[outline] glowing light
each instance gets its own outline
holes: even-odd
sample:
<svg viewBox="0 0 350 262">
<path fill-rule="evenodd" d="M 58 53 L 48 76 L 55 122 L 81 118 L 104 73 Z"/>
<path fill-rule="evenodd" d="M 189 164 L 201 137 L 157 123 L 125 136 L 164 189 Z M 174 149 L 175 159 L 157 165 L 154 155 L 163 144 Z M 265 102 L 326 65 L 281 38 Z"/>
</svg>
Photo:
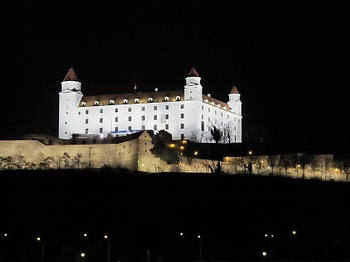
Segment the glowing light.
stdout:
<svg viewBox="0 0 350 262">
<path fill-rule="evenodd" d="M 84 237 L 86 238 L 87 237 L 87 233 L 84 233 L 83 236 Z"/>
<path fill-rule="evenodd" d="M 108 235 L 104 235 L 104 239 L 108 239 Z"/>
<path fill-rule="evenodd" d="M 41 238 L 39 236 L 38 238 L 37 236 L 36 241 L 40 242 Z"/>
<path fill-rule="evenodd" d="M 184 150 L 184 146 L 180 146 L 180 148 L 179 146 L 180 150 Z"/>
<path fill-rule="evenodd" d="M 295 167 L 300 168 L 302 166 L 299 164 Z"/>
<path fill-rule="evenodd" d="M 187 144 L 187 140 L 182 140 L 182 144 Z"/>
<path fill-rule="evenodd" d="M 169 148 L 175 148 L 176 145 L 174 144 L 169 144 Z"/>
<path fill-rule="evenodd" d="M 197 238 L 200 239 L 202 237 L 199 235 L 197 235 Z"/>
<path fill-rule="evenodd" d="M 265 237 L 268 237 L 268 234 L 265 234 Z"/>
<path fill-rule="evenodd" d="M 179 232 L 181 233 L 178 235 L 183 236 L 184 235 L 183 232 Z"/>
<path fill-rule="evenodd" d="M 297 232 L 294 230 L 292 232 L 293 235 L 296 235 Z"/>
<path fill-rule="evenodd" d="M 86 255 L 83 251 L 80 255 L 83 259 Z"/>
<path fill-rule="evenodd" d="M 274 235 L 271 235 L 271 238 L 274 238 Z"/>
<path fill-rule="evenodd" d="M 263 251 L 262 254 L 262 256 L 266 257 L 267 256 L 267 252 L 265 251 Z"/>
<path fill-rule="evenodd" d="M 198 151 L 194 151 L 194 155 L 197 156 L 198 155 Z"/>
<path fill-rule="evenodd" d="M 249 155 L 252 155 L 253 153 L 250 149 L 248 152 Z"/>
</svg>

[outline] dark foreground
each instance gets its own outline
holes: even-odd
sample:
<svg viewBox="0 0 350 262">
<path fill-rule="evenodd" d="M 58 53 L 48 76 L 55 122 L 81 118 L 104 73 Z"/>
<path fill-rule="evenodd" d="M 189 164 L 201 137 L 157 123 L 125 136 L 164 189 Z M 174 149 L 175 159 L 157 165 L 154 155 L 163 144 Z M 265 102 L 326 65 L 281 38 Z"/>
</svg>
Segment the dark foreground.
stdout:
<svg viewBox="0 0 350 262">
<path fill-rule="evenodd" d="M 207 261 L 230 260 L 262 260 L 262 251 L 268 251 L 268 240 L 264 237 L 264 233 L 275 234 L 270 243 L 273 260 L 335 260 L 350 259 L 350 216 L 349 212 L 350 184 L 327 182 L 294 180 L 286 178 L 212 175 L 166 175 L 132 174 L 121 171 L 101 170 L 88 172 L 69 171 L 20 173 L 12 172 L 0 173 L 0 228 L 1 234 L 0 261 L 41 261 L 41 245 L 35 241 L 36 236 L 41 236 L 44 246 L 44 262 L 94 261 L 98 262 L 107 261 L 107 241 L 103 239 L 103 234 L 108 233 L 110 238 L 110 262 L 146 261 L 157 262 L 199 260 L 199 241 L 196 235 L 201 234 L 202 259 Z M 78 255 L 85 251 L 86 256 L 83 260 Z M 292 237 L 291 230 L 297 230 L 297 235 Z M 88 234 L 88 238 L 81 237 L 84 232 Z M 181 238 L 180 232 L 185 233 Z M 4 233 L 9 234 L 5 239 Z"/>
</svg>

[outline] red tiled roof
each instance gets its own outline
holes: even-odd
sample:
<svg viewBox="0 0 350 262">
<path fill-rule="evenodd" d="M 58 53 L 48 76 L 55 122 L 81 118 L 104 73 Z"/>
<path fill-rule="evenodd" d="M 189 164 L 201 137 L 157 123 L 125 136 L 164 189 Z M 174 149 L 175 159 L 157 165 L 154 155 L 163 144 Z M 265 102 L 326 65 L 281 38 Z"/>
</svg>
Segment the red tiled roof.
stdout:
<svg viewBox="0 0 350 262">
<path fill-rule="evenodd" d="M 199 74 L 198 73 L 194 67 L 192 67 L 188 75 L 188 77 L 199 77 Z"/>
<path fill-rule="evenodd" d="M 63 81 L 78 81 L 78 78 L 72 66 L 67 73 Z"/>
<path fill-rule="evenodd" d="M 239 92 L 236 86 L 233 86 L 231 90 L 230 94 L 239 94 Z"/>
<path fill-rule="evenodd" d="M 180 97 L 180 101 L 183 101 L 184 97 L 184 90 L 170 90 L 168 91 L 162 91 L 140 92 L 127 93 L 113 94 L 100 95 L 92 96 L 83 96 L 79 105 L 82 106 L 82 102 L 85 102 L 87 104 L 84 106 L 93 106 L 95 101 L 99 101 L 99 106 L 106 105 L 110 105 L 110 101 L 112 100 L 114 101 L 114 105 L 123 104 L 123 100 L 125 99 L 129 100 L 127 104 L 135 104 L 135 98 L 139 99 L 139 103 L 149 103 L 148 100 L 149 98 L 153 98 L 153 103 L 161 102 L 165 102 L 165 97 L 169 97 L 169 102 L 177 101 L 176 98 L 178 96 Z"/>
<path fill-rule="evenodd" d="M 210 97 L 206 95 L 202 95 L 203 99 L 203 101 L 208 100 L 208 103 L 210 103 L 214 102 L 214 105 L 220 105 L 221 108 L 226 107 L 226 110 L 230 111 L 231 109 L 231 107 L 226 103 L 217 99 Z"/>
</svg>

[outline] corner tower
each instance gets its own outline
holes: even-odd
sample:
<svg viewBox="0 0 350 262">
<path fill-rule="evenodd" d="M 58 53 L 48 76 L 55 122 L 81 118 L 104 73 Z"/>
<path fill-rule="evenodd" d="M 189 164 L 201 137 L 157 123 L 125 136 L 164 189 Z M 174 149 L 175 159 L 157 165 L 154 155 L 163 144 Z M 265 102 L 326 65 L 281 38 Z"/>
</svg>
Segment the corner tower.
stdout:
<svg viewBox="0 0 350 262">
<path fill-rule="evenodd" d="M 200 83 L 201 78 L 198 73 L 194 67 L 193 66 L 188 75 L 188 77 L 186 77 L 186 84 L 184 87 L 184 100 L 187 101 L 202 101 L 202 87 Z"/>
<path fill-rule="evenodd" d="M 76 116 L 76 112 L 80 101 L 83 96 L 81 92 L 81 85 L 75 72 L 72 66 L 67 73 L 65 77 L 61 83 L 61 91 L 59 94 L 59 132 L 58 137 L 61 139 L 70 139 L 72 136 L 72 131 L 74 128 L 75 123 L 74 118 Z"/>
<path fill-rule="evenodd" d="M 233 86 L 231 90 L 231 91 L 228 96 L 229 96 L 229 100 L 227 104 L 231 107 L 231 111 L 239 116 L 241 116 L 241 108 L 242 104 L 240 100 L 240 94 L 236 86 Z"/>
</svg>

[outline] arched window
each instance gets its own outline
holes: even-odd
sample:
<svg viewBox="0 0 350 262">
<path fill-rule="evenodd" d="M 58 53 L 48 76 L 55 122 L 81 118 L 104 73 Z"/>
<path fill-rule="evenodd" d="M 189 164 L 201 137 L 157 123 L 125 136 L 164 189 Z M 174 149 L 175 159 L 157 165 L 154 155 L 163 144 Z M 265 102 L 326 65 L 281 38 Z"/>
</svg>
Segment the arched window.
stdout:
<svg viewBox="0 0 350 262">
<path fill-rule="evenodd" d="M 96 106 L 99 105 L 99 101 L 95 100 L 97 101 L 94 101 L 94 105 Z"/>
<path fill-rule="evenodd" d="M 148 102 L 153 102 L 154 99 L 151 97 L 149 97 L 148 100 Z"/>
<path fill-rule="evenodd" d="M 81 101 L 81 106 L 86 106 L 86 102 L 84 100 L 82 103 Z"/>
<path fill-rule="evenodd" d="M 164 99 L 164 101 L 169 101 L 169 97 L 167 96 L 165 96 Z"/>
<path fill-rule="evenodd" d="M 181 99 L 181 97 L 180 96 L 176 96 L 176 101 L 180 101 Z"/>
<path fill-rule="evenodd" d="M 139 98 L 135 98 L 134 101 L 135 103 L 139 103 Z"/>
<path fill-rule="evenodd" d="M 114 105 L 115 103 L 115 101 L 114 100 L 110 100 L 109 103 L 110 105 Z"/>
<path fill-rule="evenodd" d="M 123 99 L 123 104 L 127 104 L 128 103 L 128 99 Z"/>
</svg>

